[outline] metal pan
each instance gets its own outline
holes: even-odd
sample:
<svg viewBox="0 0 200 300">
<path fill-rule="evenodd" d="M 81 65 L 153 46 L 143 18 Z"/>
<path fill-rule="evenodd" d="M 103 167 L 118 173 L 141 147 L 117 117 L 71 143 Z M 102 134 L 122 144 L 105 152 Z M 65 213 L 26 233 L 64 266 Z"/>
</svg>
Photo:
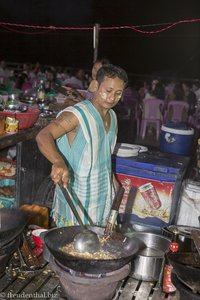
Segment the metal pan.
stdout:
<svg viewBox="0 0 200 300">
<path fill-rule="evenodd" d="M 3 208 L 1 209 L 0 210 L 0 247 L 8 243 L 21 233 L 23 230 L 28 221 L 28 217 L 26 213 L 19 209 L 13 209 Z"/>
<path fill-rule="evenodd" d="M 172 266 L 175 273 L 180 281 L 189 287 L 192 291 L 196 293 L 196 292 L 200 293 L 200 258 L 198 254 L 197 253 L 189 252 L 188 253 L 184 252 L 180 252 L 176 253 L 170 253 L 168 254 L 168 258 Z"/>
<path fill-rule="evenodd" d="M 178 229 L 179 233 L 178 236 L 179 252 L 188 252 L 195 251 L 195 245 L 191 235 L 192 230 L 199 230 L 200 232 L 200 228 L 182 225 L 172 225 L 162 228 L 162 233 L 165 237 L 166 236 L 171 239 L 173 235 L 174 229 Z"/>
<path fill-rule="evenodd" d="M 88 259 L 77 257 L 71 256 L 61 250 L 62 247 L 70 243 L 74 240 L 74 236 L 84 229 L 80 226 L 73 226 L 67 227 L 56 228 L 46 233 L 44 237 L 44 242 L 53 257 L 60 263 L 64 266 L 79 272 L 90 273 L 96 274 L 103 273 L 111 272 L 120 268 L 130 262 L 139 249 L 138 240 L 126 237 L 120 233 L 113 232 L 114 234 L 105 244 L 105 250 L 112 254 L 114 254 L 116 258 L 106 259 Z M 93 231 L 100 236 L 104 236 L 104 228 L 100 227 L 92 226 L 87 226 L 88 229 Z"/>
</svg>

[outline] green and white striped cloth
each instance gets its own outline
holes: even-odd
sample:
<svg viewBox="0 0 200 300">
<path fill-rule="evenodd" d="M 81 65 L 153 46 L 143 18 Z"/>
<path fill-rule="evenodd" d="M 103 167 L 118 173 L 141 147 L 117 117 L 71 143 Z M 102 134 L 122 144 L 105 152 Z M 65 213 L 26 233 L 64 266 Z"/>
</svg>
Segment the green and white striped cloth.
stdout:
<svg viewBox="0 0 200 300">
<path fill-rule="evenodd" d="M 111 155 L 113 152 L 115 146 L 117 134 L 117 121 L 115 113 L 112 109 L 109 111 L 111 119 L 111 124 L 108 133 L 106 132 L 103 121 L 100 114 L 88 99 L 63 110 L 71 112 L 78 118 L 80 125 L 72 145 L 69 144 L 67 136 L 66 134 L 57 140 L 57 146 L 65 159 L 70 171 L 70 175 L 69 188 L 75 200 L 76 207 L 85 225 L 88 224 L 87 212 L 95 225 L 104 226 L 110 210 L 114 195 L 114 189 L 112 179 L 112 170 Z M 60 186 L 56 186 L 52 210 L 52 214 L 57 226 L 68 226 L 78 224 L 59 187 Z M 77 199 L 80 200 L 87 213 L 80 209 Z"/>
</svg>

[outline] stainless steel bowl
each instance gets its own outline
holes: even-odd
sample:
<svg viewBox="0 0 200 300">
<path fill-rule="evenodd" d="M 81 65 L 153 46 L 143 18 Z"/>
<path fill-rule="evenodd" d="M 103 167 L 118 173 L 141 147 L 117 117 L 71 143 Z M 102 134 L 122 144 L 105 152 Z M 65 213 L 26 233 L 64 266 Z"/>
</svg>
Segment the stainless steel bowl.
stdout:
<svg viewBox="0 0 200 300">
<path fill-rule="evenodd" d="M 143 232 L 133 232 L 124 234 L 130 238 L 137 239 L 140 249 L 134 259 L 132 260 L 131 275 L 134 278 L 145 281 L 158 281 L 162 267 L 165 251 L 167 251 L 169 247 L 170 243 L 170 239 L 159 234 Z"/>
</svg>

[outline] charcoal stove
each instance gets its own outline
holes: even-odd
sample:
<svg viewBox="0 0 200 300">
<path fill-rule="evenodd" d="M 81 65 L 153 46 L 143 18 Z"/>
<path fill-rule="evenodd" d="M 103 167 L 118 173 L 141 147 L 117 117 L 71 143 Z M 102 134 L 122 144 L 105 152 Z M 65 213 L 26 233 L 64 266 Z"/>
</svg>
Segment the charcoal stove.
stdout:
<svg viewBox="0 0 200 300">
<path fill-rule="evenodd" d="M 19 246 L 21 242 L 22 241 L 21 236 L 19 236 L 17 237 L 0 248 L 0 277 L 3 274 L 10 259 L 11 259 L 12 255 L 16 250 Z"/>
<path fill-rule="evenodd" d="M 64 299 L 73 300 L 108 300 L 112 299 L 116 292 L 119 281 L 127 277 L 130 272 L 130 264 L 127 264 L 121 268 L 112 272 L 101 274 L 94 274 L 78 272 L 68 268 L 57 261 L 51 256 L 49 263 L 52 270 L 58 275 L 61 288 L 61 294 Z"/>
<path fill-rule="evenodd" d="M 60 281 L 60 277 L 52 271 L 52 267 L 48 264 L 44 266 L 44 267 L 37 271 L 20 274 L 12 277 L 6 271 L 0 278 L 0 298 L 1 296 L 5 299 L 41 299 L 46 300 L 50 299 L 57 300 L 64 300 L 67 298 L 62 293 L 62 289 Z M 120 300 L 124 299 L 129 300 L 137 299 L 148 300 L 158 300 L 162 299 L 179 300 L 183 300 L 179 296 L 178 292 L 174 295 L 169 295 L 162 293 L 161 289 L 156 289 L 156 282 L 150 282 L 138 280 L 133 278 L 129 274 L 125 279 L 120 281 L 116 289 L 114 296 L 108 300 Z M 104 293 L 103 287 L 100 292 L 96 295 L 95 299 L 97 299 L 98 294 Z M 91 299 L 90 294 L 87 299 Z M 24 295 L 28 295 L 25 297 Z"/>
<path fill-rule="evenodd" d="M 189 287 L 188 283 L 187 285 L 181 280 L 178 277 L 174 272 L 172 275 L 172 281 L 175 287 L 176 287 L 180 294 L 180 299 L 183 300 L 200 300 L 200 293 L 196 293 L 196 290 L 195 292 L 194 287 Z"/>
<path fill-rule="evenodd" d="M 148 300 L 158 300 L 163 299 L 178 300 L 182 300 L 177 294 L 168 296 L 167 294 L 162 293 L 161 289 L 157 287 L 156 282 L 149 282 L 135 279 L 129 274 L 130 266 L 126 264 L 121 270 L 103 274 L 95 274 L 77 273 L 57 262 L 50 254 L 44 247 L 43 255 L 39 254 L 38 258 L 40 263 L 40 268 L 34 271 L 28 272 L 20 272 L 20 262 L 17 254 L 14 254 L 9 262 L 5 272 L 0 275 L 0 299 L 41 299 L 46 300 L 50 299 L 59 300 L 83 300 L 87 299 L 92 300 L 100 300 L 105 299 L 120 300 L 124 299 L 129 300 L 137 299 Z M 27 241 L 30 245 L 33 252 L 37 253 L 34 243 L 31 238 L 31 235 L 27 234 Z M 26 252 L 22 251 L 22 253 L 27 261 Z M 69 285 L 70 295 L 67 292 L 67 284 Z M 19 248 L 23 250 L 23 246 Z M 71 281 L 67 281 L 69 277 Z M 76 290 L 75 297 L 74 294 L 75 289 Z M 32 264 L 32 258 L 30 263 Z"/>
</svg>

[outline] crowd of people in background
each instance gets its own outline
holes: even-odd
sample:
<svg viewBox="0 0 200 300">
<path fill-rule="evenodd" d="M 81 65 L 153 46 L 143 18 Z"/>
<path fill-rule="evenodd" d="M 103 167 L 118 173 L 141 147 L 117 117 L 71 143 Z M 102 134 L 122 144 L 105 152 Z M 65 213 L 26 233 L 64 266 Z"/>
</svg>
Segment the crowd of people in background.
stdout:
<svg viewBox="0 0 200 300">
<path fill-rule="evenodd" d="M 79 68 L 56 67 L 52 66 L 44 66 L 37 62 L 33 65 L 30 63 L 23 63 L 21 70 L 13 70 L 8 67 L 5 60 L 1 60 L 0 65 L 0 91 L 9 91 L 13 89 L 21 90 L 25 93 L 39 83 L 43 78 L 46 92 L 51 92 L 54 88 L 55 83 L 77 90 L 86 90 L 85 97 L 90 99 L 94 87 L 93 85 L 97 70 L 103 65 L 109 63 L 108 59 L 102 58 L 104 59 L 98 59 L 92 66 L 90 71 Z M 193 114 L 200 99 L 200 80 L 196 80 L 166 79 L 159 76 L 149 76 L 146 78 L 132 78 L 130 74 L 129 79 L 129 84 L 125 91 L 121 101 L 116 108 L 116 111 L 130 114 L 131 110 L 133 110 L 136 105 L 142 109 L 144 99 L 152 98 L 164 100 L 166 104 L 172 100 L 185 101 L 189 104 L 189 115 Z"/>
</svg>

